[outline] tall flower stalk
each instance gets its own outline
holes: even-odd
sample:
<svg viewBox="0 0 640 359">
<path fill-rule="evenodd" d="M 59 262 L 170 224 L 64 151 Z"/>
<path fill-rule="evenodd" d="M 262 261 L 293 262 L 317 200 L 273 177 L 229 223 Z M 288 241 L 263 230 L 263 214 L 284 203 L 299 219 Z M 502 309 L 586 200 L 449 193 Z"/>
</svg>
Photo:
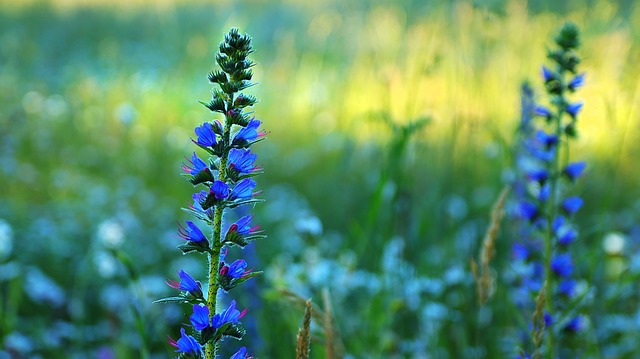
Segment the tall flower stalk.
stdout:
<svg viewBox="0 0 640 359">
<path fill-rule="evenodd" d="M 242 91 L 255 84 L 251 82 L 253 62 L 247 57 L 253 52 L 250 37 L 239 33 L 237 29 L 231 29 L 225 36 L 216 55 L 216 61 L 219 68 L 208 75 L 209 81 L 215 85 L 210 102 L 200 102 L 213 113 L 222 115 L 222 120 L 218 119 L 198 125 L 195 129 L 196 138 L 191 141 L 209 156 L 203 161 L 195 151 L 182 168 L 184 175 L 193 186 L 202 189 L 192 195 L 193 203 L 185 210 L 210 228 L 210 237 L 194 221 L 188 221 L 178 229 L 179 236 L 185 241 L 177 247 L 184 253 L 199 253 L 207 256 L 208 264 L 206 295 L 200 282 L 184 271 L 179 271 L 180 282 L 167 282 L 170 286 L 181 291 L 178 296 L 162 299 L 156 302 L 177 302 L 189 304 L 193 310 L 190 319 L 193 334 L 187 334 L 185 329 L 181 328 L 181 338 L 177 340 L 170 339 L 168 343 L 176 348 L 180 358 L 216 358 L 220 343 L 226 338 L 242 339 L 245 332 L 240 321 L 247 310 L 239 311 L 236 307 L 236 302 L 232 301 L 226 309 L 219 311 L 218 291 L 228 292 L 236 286 L 260 273 L 247 269 L 247 263 L 241 258 L 229 263 L 225 260 L 231 246 L 243 248 L 250 242 L 263 237 L 258 226 L 252 225 L 252 215 L 247 215 L 227 224 L 230 209 L 261 201 L 254 197 L 260 192 L 254 192 L 257 183 L 251 178 L 262 172 L 260 168 L 255 166 L 256 155 L 250 152 L 250 146 L 263 139 L 265 132 L 257 130 L 261 123 L 244 110 L 258 102 L 254 96 L 245 94 Z M 246 348 L 242 347 L 233 355 L 232 359 L 249 358 Z"/>
<path fill-rule="evenodd" d="M 574 311 L 576 282 L 572 275 L 574 267 L 569 245 L 577 240 L 578 233 L 570 220 L 583 204 L 581 197 L 566 196 L 570 186 L 583 172 L 586 166 L 585 162 L 569 162 L 569 142 L 577 136 L 578 115 L 582 107 L 582 102 L 572 102 L 571 95 L 584 84 L 584 74 L 576 72 L 580 60 L 575 51 L 579 45 L 578 28 L 572 24 L 566 24 L 555 39 L 556 48 L 548 50 L 548 57 L 554 64 L 550 67 L 542 66 L 543 79 L 550 106 L 538 105 L 531 107 L 531 100 L 527 105 L 541 121 L 536 125 L 527 119 L 528 134 L 523 140 L 525 158 L 520 167 L 525 179 L 525 184 L 520 205 L 520 214 L 530 225 L 525 234 L 528 238 L 516 246 L 516 259 L 529 261 L 531 270 L 528 277 L 522 282 L 535 296 L 535 307 L 531 325 L 534 357 L 556 358 L 563 336 L 580 329 L 581 319 Z"/>
</svg>

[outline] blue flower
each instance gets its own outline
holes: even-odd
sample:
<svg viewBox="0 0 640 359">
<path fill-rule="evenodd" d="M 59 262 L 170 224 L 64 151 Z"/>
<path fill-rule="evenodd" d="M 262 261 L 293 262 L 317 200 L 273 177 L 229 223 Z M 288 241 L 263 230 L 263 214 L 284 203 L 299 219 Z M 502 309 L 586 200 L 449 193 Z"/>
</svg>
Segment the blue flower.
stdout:
<svg viewBox="0 0 640 359">
<path fill-rule="evenodd" d="M 549 69 L 545 66 L 542 66 L 542 70 L 543 78 L 545 82 L 549 82 L 555 79 L 555 73 Z"/>
<path fill-rule="evenodd" d="M 178 230 L 179 236 L 185 240 L 193 242 L 199 242 L 206 241 L 207 237 L 203 233 L 192 221 L 186 221 L 187 226 L 186 228 L 180 225 Z M 197 201 L 194 203 L 198 203 Z"/>
<path fill-rule="evenodd" d="M 512 247 L 512 256 L 517 260 L 525 260 L 529 257 L 530 251 L 528 247 L 527 246 L 520 242 L 515 242 Z"/>
<path fill-rule="evenodd" d="M 568 164 L 563 171 L 563 172 L 570 180 L 575 181 L 583 172 L 586 167 L 586 162 L 582 161 L 578 162 L 576 162 Z"/>
<path fill-rule="evenodd" d="M 182 170 L 187 173 L 188 173 L 193 176 L 197 175 L 199 173 L 204 170 L 208 170 L 208 167 L 206 163 L 197 156 L 195 152 L 194 152 L 192 156 L 188 161 L 189 161 L 189 165 L 185 164 L 182 165 Z"/>
<path fill-rule="evenodd" d="M 258 225 L 251 227 L 251 221 L 253 217 L 254 216 L 248 215 L 237 220 L 230 228 L 230 231 L 232 228 L 240 234 L 245 235 L 257 232 L 255 231 L 261 227 Z"/>
<path fill-rule="evenodd" d="M 206 212 L 203 208 L 202 205 L 206 200 L 208 193 L 208 192 L 203 190 L 199 192 L 192 195 L 192 198 L 194 202 L 191 206 L 194 210 L 205 213 Z"/>
<path fill-rule="evenodd" d="M 543 106 L 536 106 L 534 113 L 539 116 L 544 117 L 548 119 L 552 117 L 551 111 L 547 108 Z"/>
<path fill-rule="evenodd" d="M 210 193 L 214 195 L 217 200 L 222 200 L 228 197 L 229 193 L 229 189 L 228 185 L 224 182 L 216 179 L 210 188 Z"/>
<path fill-rule="evenodd" d="M 527 201 L 524 201 L 520 203 L 520 214 L 522 218 L 526 219 L 531 222 L 532 222 L 539 217 L 540 213 L 538 207 L 534 204 Z"/>
<path fill-rule="evenodd" d="M 573 266 L 570 254 L 565 253 L 563 254 L 559 254 L 552 258 L 551 263 L 551 269 L 559 276 L 565 278 L 569 277 L 573 271 Z"/>
<path fill-rule="evenodd" d="M 551 187 L 549 183 L 547 183 L 541 187 L 538 196 L 538 200 L 542 202 L 546 202 L 549 199 L 551 191 Z"/>
<path fill-rule="evenodd" d="M 565 199 L 562 203 L 562 208 L 566 213 L 570 215 L 574 214 L 580 209 L 583 204 L 583 200 L 579 197 L 570 197 Z"/>
<path fill-rule="evenodd" d="M 577 238 L 578 234 L 576 230 L 568 226 L 564 226 L 566 227 L 561 227 L 556 233 L 558 239 L 558 243 L 561 245 L 566 246 L 574 242 Z"/>
<path fill-rule="evenodd" d="M 184 270 L 180 270 L 178 273 L 180 278 L 181 278 L 180 287 L 181 290 L 185 290 L 191 293 L 198 293 L 196 292 L 202 293 L 201 290 L 201 286 L 200 282 L 197 281 L 186 272 Z"/>
<path fill-rule="evenodd" d="M 245 353 L 247 353 L 247 349 L 245 347 L 241 347 L 236 353 L 232 355 L 229 359 L 251 359 L 253 358 L 249 356 Z"/>
<path fill-rule="evenodd" d="M 243 317 L 246 313 L 246 308 L 242 313 L 235 309 L 236 303 L 233 299 L 230 305 L 224 312 L 217 314 L 216 313 L 212 319 L 212 328 L 217 329 L 228 323 L 234 324 L 240 324 L 239 319 Z"/>
<path fill-rule="evenodd" d="M 247 178 L 239 182 L 234 188 L 231 193 L 230 198 L 231 200 L 238 199 L 244 199 L 251 198 L 253 195 L 252 191 L 256 186 L 256 182 L 251 179 Z"/>
<path fill-rule="evenodd" d="M 197 144 L 204 147 L 211 147 L 216 145 L 216 135 L 212 127 L 211 123 L 207 122 L 202 125 L 203 126 L 196 127 L 194 131 L 197 136 L 197 141 L 192 141 Z"/>
<path fill-rule="evenodd" d="M 202 353 L 202 347 L 193 336 L 187 335 L 184 328 L 181 328 L 181 338 L 176 341 L 169 337 L 169 344 L 177 348 L 176 352 L 192 354 L 198 355 Z"/>
<path fill-rule="evenodd" d="M 576 102 L 578 103 L 569 104 L 566 106 L 566 110 L 569 115 L 573 118 L 575 119 L 582 108 L 583 106 L 583 102 Z"/>
<path fill-rule="evenodd" d="M 536 132 L 535 137 L 540 143 L 544 144 L 546 148 L 553 148 L 558 142 L 558 137 L 554 134 L 548 134 L 545 132 L 541 130 L 540 130 Z"/>
<path fill-rule="evenodd" d="M 577 316 L 572 319 L 565 325 L 564 330 L 571 332 L 576 332 L 580 331 L 583 327 L 583 321 L 581 317 L 582 316 Z"/>
<path fill-rule="evenodd" d="M 264 136 L 264 132 L 258 132 L 257 130 L 261 123 L 262 122 L 253 118 L 247 125 L 247 126 L 238 131 L 236 135 L 233 140 L 233 145 L 239 145 L 247 143 L 255 140 L 259 137 Z"/>
<path fill-rule="evenodd" d="M 221 270 L 221 274 L 233 278 L 240 278 L 244 276 L 251 271 L 244 271 L 248 264 L 244 260 L 238 259 L 228 266 L 225 264 Z"/>
<path fill-rule="evenodd" d="M 560 293 L 568 297 L 572 297 L 574 293 L 576 284 L 576 281 L 572 279 L 567 279 L 563 280 L 559 283 L 557 288 L 559 293 Z"/>
<path fill-rule="evenodd" d="M 207 306 L 197 304 L 193 306 L 193 313 L 190 317 L 190 321 L 195 329 L 201 331 L 205 329 L 210 326 L 209 323 L 209 310 Z"/>
<path fill-rule="evenodd" d="M 529 179 L 533 180 L 540 183 L 544 183 L 549 177 L 549 174 L 547 170 L 543 168 L 538 168 L 534 170 L 531 170 L 528 174 Z"/>
<path fill-rule="evenodd" d="M 568 87 L 571 91 L 575 91 L 577 88 L 582 87 L 585 83 L 585 78 L 586 74 L 584 72 L 573 77 L 573 79 L 569 82 Z"/>
<path fill-rule="evenodd" d="M 258 168 L 252 165 L 257 157 L 257 155 L 252 153 L 248 150 L 232 148 L 229 153 L 229 157 L 228 159 L 229 163 L 229 167 L 235 170 L 240 173 L 250 173 L 256 171 Z"/>
</svg>

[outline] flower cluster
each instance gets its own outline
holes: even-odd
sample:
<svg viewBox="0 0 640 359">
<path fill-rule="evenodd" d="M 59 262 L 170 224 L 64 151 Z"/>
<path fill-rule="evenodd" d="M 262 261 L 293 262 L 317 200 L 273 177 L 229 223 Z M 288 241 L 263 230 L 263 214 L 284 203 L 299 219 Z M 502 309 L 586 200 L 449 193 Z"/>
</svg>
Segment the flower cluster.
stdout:
<svg viewBox="0 0 640 359">
<path fill-rule="evenodd" d="M 224 223 L 223 216 L 227 218 L 226 210 L 247 204 L 258 202 L 255 182 L 252 177 L 260 173 L 260 168 L 255 165 L 256 155 L 249 150 L 250 146 L 264 138 L 265 132 L 259 130 L 260 122 L 243 111 L 257 102 L 256 98 L 240 92 L 253 85 L 251 81 L 253 62 L 247 58 L 252 51 L 251 37 L 239 33 L 237 29 L 231 29 L 219 47 L 215 60 L 221 69 L 212 72 L 207 76 L 211 83 L 219 85 L 213 91 L 212 101 L 203 104 L 212 112 L 222 114 L 225 119 L 205 123 L 195 128 L 195 138 L 191 141 L 208 155 L 208 159 L 201 159 L 195 151 L 182 166 L 183 174 L 193 186 L 204 188 L 192 195 L 193 202 L 185 210 L 211 229 L 211 236 L 206 235 L 197 223 L 189 221 L 179 226 L 178 235 L 184 242 L 177 247 L 184 253 L 200 253 L 207 256 L 209 265 L 207 290 L 205 295 L 202 284 L 182 269 L 178 273 L 180 281 L 168 281 L 169 286 L 180 291 L 179 295 L 157 301 L 186 303 L 192 307 L 192 313 L 189 317 L 192 329 L 191 335 L 182 327 L 180 340 L 169 339 L 169 344 L 175 347 L 180 358 L 216 358 L 219 343 L 226 338 L 242 339 L 245 332 L 240 321 L 248 310 L 238 311 L 234 300 L 223 311 L 216 313 L 219 304 L 217 298 L 218 290 L 228 292 L 236 286 L 260 273 L 251 270 L 243 259 L 237 259 L 230 263 L 224 262 L 230 246 L 242 248 L 255 239 L 264 238 L 258 226 L 252 225 L 252 215 L 247 215 L 230 224 Z M 235 359 L 250 358 L 243 346 L 230 358 Z"/>
<path fill-rule="evenodd" d="M 573 183 L 584 173 L 586 162 L 569 162 L 568 141 L 577 135 L 578 115 L 583 106 L 582 102 L 572 102 L 568 96 L 585 83 L 585 75 L 576 71 L 580 61 L 574 50 L 579 46 L 578 31 L 574 24 L 566 24 L 555 39 L 557 48 L 549 50 L 548 57 L 555 65 L 551 68 L 542 66 L 542 76 L 551 107 L 536 105 L 531 90 L 525 89 L 523 97 L 523 108 L 520 132 L 522 136 L 517 164 L 521 179 L 514 192 L 519 196 L 518 212 L 525 224 L 520 230 L 520 239 L 513 247 L 516 268 L 520 269 L 520 286 L 516 293 L 516 304 L 526 310 L 534 311 L 542 315 L 534 315 L 531 324 L 534 348 L 539 353 L 545 352 L 553 358 L 564 334 L 580 331 L 581 317 L 574 311 L 576 296 L 576 281 L 574 277 L 574 261 L 569 250 L 572 243 L 578 239 L 578 233 L 571 220 L 584 203 L 580 197 L 566 195 L 569 185 Z M 542 348 L 541 338 L 546 338 L 546 349 Z"/>
</svg>

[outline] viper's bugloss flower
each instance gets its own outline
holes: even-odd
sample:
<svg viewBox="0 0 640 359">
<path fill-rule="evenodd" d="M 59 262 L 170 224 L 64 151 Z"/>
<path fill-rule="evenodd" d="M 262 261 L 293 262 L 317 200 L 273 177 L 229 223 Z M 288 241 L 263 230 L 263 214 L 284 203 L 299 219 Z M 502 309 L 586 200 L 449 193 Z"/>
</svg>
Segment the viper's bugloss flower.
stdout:
<svg viewBox="0 0 640 359">
<path fill-rule="evenodd" d="M 253 118 L 246 126 L 239 130 L 233 140 L 233 146 L 242 146 L 246 144 L 250 143 L 260 137 L 264 136 L 266 134 L 262 131 L 258 132 L 257 130 L 261 123 L 262 122 Z"/>
<path fill-rule="evenodd" d="M 182 166 L 182 170 L 187 173 L 188 173 L 193 176 L 197 175 L 199 173 L 204 170 L 209 170 L 207 164 L 197 156 L 195 152 L 193 152 L 191 159 L 188 159 L 189 163 L 190 164 L 183 164 Z"/>
<path fill-rule="evenodd" d="M 569 226 L 564 226 L 559 229 L 556 234 L 558 241 L 559 244 L 563 246 L 567 246 L 572 243 L 576 240 L 578 235 L 577 231 Z"/>
<path fill-rule="evenodd" d="M 247 178 L 239 182 L 233 189 L 230 196 L 230 200 L 252 198 L 253 194 L 252 190 L 256 187 L 256 183 L 254 180 Z"/>
<path fill-rule="evenodd" d="M 540 188 L 538 195 L 538 200 L 541 202 L 545 202 L 549 199 L 551 191 L 551 186 L 547 183 Z"/>
<path fill-rule="evenodd" d="M 253 359 L 253 357 L 252 357 L 247 354 L 247 350 L 245 347 L 241 347 L 236 353 L 232 355 L 229 359 Z"/>
<path fill-rule="evenodd" d="M 573 265 L 571 257 L 569 253 L 565 253 L 561 254 L 558 254 L 552 258 L 551 263 L 551 268 L 555 274 L 559 276 L 564 278 L 568 277 L 572 274 L 573 270 Z"/>
<path fill-rule="evenodd" d="M 570 197 L 565 199 L 562 203 L 562 208 L 566 213 L 570 215 L 574 214 L 580 209 L 583 204 L 583 200 L 579 197 Z"/>
<path fill-rule="evenodd" d="M 229 168 L 233 169 L 239 173 L 248 174 L 259 169 L 253 165 L 258 155 L 252 153 L 248 150 L 232 148 L 229 153 Z"/>
<path fill-rule="evenodd" d="M 210 193 L 218 200 L 222 200 L 228 197 L 229 195 L 229 187 L 225 182 L 218 180 L 216 180 L 212 185 L 210 188 Z"/>
<path fill-rule="evenodd" d="M 197 140 L 191 140 L 195 143 L 201 146 L 206 147 L 211 147 L 215 146 L 217 142 L 216 135 L 214 131 L 211 123 L 205 122 L 202 126 L 196 127 L 194 131 L 197 136 Z"/>
<path fill-rule="evenodd" d="M 202 347 L 194 337 L 187 335 L 184 328 L 181 328 L 181 338 L 176 341 L 169 337 L 168 343 L 178 349 L 175 351 L 177 352 L 198 355 L 202 353 Z"/>
<path fill-rule="evenodd" d="M 209 310 L 207 306 L 199 304 L 193 305 L 193 313 L 190 317 L 190 321 L 195 329 L 201 331 L 210 326 L 209 317 Z"/>
<path fill-rule="evenodd" d="M 576 162 L 568 164 L 563 171 L 564 174 L 572 181 L 574 181 L 582 174 L 586 167 L 586 162 L 582 161 L 578 162 Z"/>
<path fill-rule="evenodd" d="M 569 104 L 566 106 L 566 110 L 569 115 L 573 118 L 575 119 L 580 111 L 583 107 L 583 102 L 579 102 L 575 103 Z"/>
<path fill-rule="evenodd" d="M 560 282 L 557 287 L 559 293 L 564 295 L 568 297 L 572 297 L 575 291 L 576 283 L 576 281 L 572 279 L 565 279 L 561 281 Z"/>
<path fill-rule="evenodd" d="M 552 117 L 551 111 L 547 108 L 543 106 L 537 106 L 535 109 L 535 113 L 537 116 L 544 117 L 548 119 Z"/>
<path fill-rule="evenodd" d="M 229 229 L 229 231 L 235 231 L 243 235 L 247 235 L 256 232 L 261 227 L 258 225 L 251 227 L 251 221 L 254 217 L 250 215 L 247 215 L 237 220 L 235 223 L 233 223 Z"/>
<path fill-rule="evenodd" d="M 554 320 L 553 316 L 549 313 L 545 311 L 544 314 L 544 318 L 545 326 L 547 327 L 551 326 L 554 322 Z"/>
<path fill-rule="evenodd" d="M 542 130 L 538 130 L 540 131 L 537 131 L 535 137 L 537 141 L 544 145 L 547 149 L 552 148 L 558 143 L 558 136 L 554 134 L 549 134 Z"/>
<path fill-rule="evenodd" d="M 538 206 L 530 202 L 526 201 L 520 203 L 520 207 L 519 208 L 521 217 L 531 222 L 533 222 L 539 217 L 540 213 Z"/>
<path fill-rule="evenodd" d="M 193 203 L 191 206 L 193 209 L 199 212 L 207 212 L 203 209 L 202 205 L 206 200 L 208 193 L 208 192 L 203 190 L 192 195 Z"/>
<path fill-rule="evenodd" d="M 185 240 L 193 242 L 198 242 L 207 241 L 207 238 L 201 230 L 191 221 L 186 221 L 187 227 L 180 225 L 178 231 L 179 236 Z"/>
<path fill-rule="evenodd" d="M 583 86 L 585 82 L 585 78 L 586 74 L 584 72 L 573 77 L 571 81 L 569 82 L 568 86 L 569 90 L 574 91 L 579 88 Z"/>
<path fill-rule="evenodd" d="M 567 323 L 564 328 L 565 331 L 573 332 L 577 332 L 583 329 L 583 321 L 581 316 L 576 316 Z"/>
<path fill-rule="evenodd" d="M 230 306 L 226 310 L 221 313 L 215 314 L 212 319 L 211 326 L 215 329 L 219 328 L 227 323 L 230 323 L 234 325 L 240 323 L 239 320 L 247 313 L 247 309 L 241 312 L 236 309 L 236 304 L 235 300 L 232 300 Z"/>
<path fill-rule="evenodd" d="M 542 66 L 542 72 L 543 78 L 545 82 L 549 82 L 555 79 L 556 77 L 554 72 L 546 67 L 547 66 Z"/>
<path fill-rule="evenodd" d="M 183 290 L 188 292 L 195 297 L 201 298 L 203 294 L 202 291 L 201 282 L 197 281 L 186 272 L 183 270 L 179 270 L 178 274 L 181 280 L 180 282 L 172 281 L 167 281 L 168 285 L 173 288 Z"/>
<path fill-rule="evenodd" d="M 251 272 L 251 270 L 245 271 L 247 264 L 243 259 L 238 259 L 230 265 L 223 264 L 220 270 L 220 275 L 235 278 L 240 278 L 245 276 Z"/>
</svg>

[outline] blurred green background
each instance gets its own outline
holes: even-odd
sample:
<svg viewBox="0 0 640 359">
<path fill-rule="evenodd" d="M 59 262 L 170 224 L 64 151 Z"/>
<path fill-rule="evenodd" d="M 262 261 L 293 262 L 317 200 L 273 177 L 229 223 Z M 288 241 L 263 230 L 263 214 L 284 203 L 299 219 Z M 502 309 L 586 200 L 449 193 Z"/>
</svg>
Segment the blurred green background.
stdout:
<svg viewBox="0 0 640 359">
<path fill-rule="evenodd" d="M 257 179 L 266 202 L 255 207 L 256 220 L 269 236 L 244 254 L 250 266 L 266 273 L 232 295 L 249 310 L 245 321 L 249 350 L 263 358 L 294 358 L 295 336 L 303 311 L 278 290 L 284 288 L 322 305 L 321 290 L 328 287 L 338 330 L 349 358 L 498 358 L 515 356 L 519 322 L 507 288 L 512 235 L 503 229 L 493 265 L 499 282 L 495 296 L 482 311 L 478 307 L 468 262 L 477 255 L 493 202 L 512 173 L 512 147 L 519 116 L 519 84 L 529 79 L 541 95 L 540 72 L 547 46 L 563 21 L 572 20 L 582 29 L 582 69 L 587 72 L 587 85 L 577 95 L 586 102 L 571 157 L 589 161 L 588 175 L 573 190 L 585 197 L 586 206 L 577 218 L 581 235 L 577 247 L 577 273 L 591 294 L 583 309 L 590 323 L 578 339 L 586 357 L 631 358 L 640 350 L 639 278 L 640 274 L 640 190 L 638 186 L 640 91 L 640 5 L 632 1 L 443 1 L 314 1 L 55 0 L 0 3 L 0 358 L 165 358 L 173 354 L 165 335 L 177 336 L 180 323 L 189 322 L 183 307 L 150 303 L 173 293 L 163 282 L 181 269 L 203 273 L 203 257 L 179 255 L 175 223 L 189 218 L 180 208 L 188 204 L 193 188 L 179 176 L 181 162 L 195 149 L 190 140 L 194 126 L 215 117 L 195 100 L 209 100 L 211 86 L 205 76 L 213 67 L 218 43 L 230 26 L 254 36 L 255 86 L 248 91 L 260 99 L 254 111 L 270 135 L 254 148 L 266 173 Z M 623 250 L 607 251 L 602 245 L 612 236 L 623 239 Z M 312 346 L 312 357 L 324 357 L 321 328 L 315 327 L 319 338 Z M 230 353 L 239 345 L 228 343 Z"/>
</svg>

